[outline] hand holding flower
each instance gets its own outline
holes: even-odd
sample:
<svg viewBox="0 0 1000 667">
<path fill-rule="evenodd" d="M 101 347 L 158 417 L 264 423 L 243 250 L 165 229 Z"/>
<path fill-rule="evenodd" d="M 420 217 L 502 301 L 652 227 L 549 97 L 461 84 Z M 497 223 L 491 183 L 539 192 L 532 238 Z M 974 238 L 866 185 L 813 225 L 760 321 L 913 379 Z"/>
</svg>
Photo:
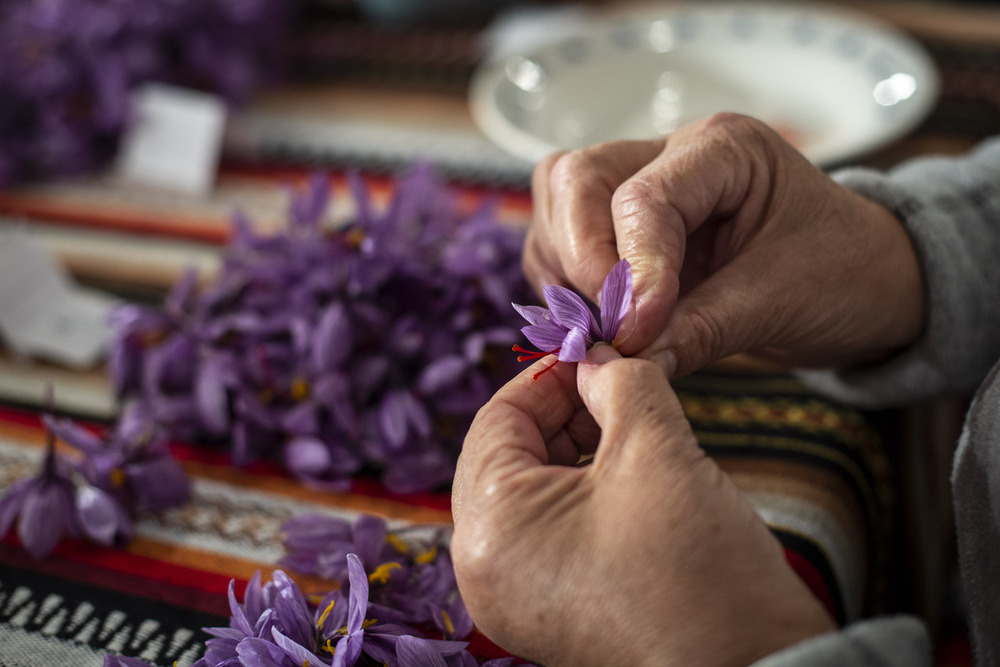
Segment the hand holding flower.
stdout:
<svg viewBox="0 0 1000 667">
<path fill-rule="evenodd" d="M 677 130 L 666 140 L 612 143 L 548 157 L 537 166 L 533 181 L 535 211 L 523 258 L 524 269 L 537 290 L 550 283 L 574 286 L 594 298 L 604 275 L 620 257 L 630 260 L 634 276 L 635 307 L 622 324 L 617 347 L 622 353 L 654 359 L 671 374 L 687 373 L 724 356 L 751 350 L 790 365 L 841 365 L 887 355 L 917 339 L 923 323 L 922 275 L 906 232 L 889 211 L 833 182 L 763 123 L 742 116 L 720 114 Z"/>
<path fill-rule="evenodd" d="M 778 543 L 726 475 L 701 450 L 663 373 L 649 361 L 622 358 L 608 345 L 596 345 L 580 365 L 561 364 L 535 381 L 531 377 L 543 360 L 511 381 L 480 411 L 466 439 L 453 488 L 454 535 L 452 553 L 460 589 L 473 620 L 492 639 L 513 652 L 548 665 L 704 665 L 745 664 L 795 642 L 834 629 L 833 621 L 786 563 Z M 565 466 L 586 450 L 572 428 L 583 412 L 601 426 L 601 437 L 592 466 Z"/>
</svg>

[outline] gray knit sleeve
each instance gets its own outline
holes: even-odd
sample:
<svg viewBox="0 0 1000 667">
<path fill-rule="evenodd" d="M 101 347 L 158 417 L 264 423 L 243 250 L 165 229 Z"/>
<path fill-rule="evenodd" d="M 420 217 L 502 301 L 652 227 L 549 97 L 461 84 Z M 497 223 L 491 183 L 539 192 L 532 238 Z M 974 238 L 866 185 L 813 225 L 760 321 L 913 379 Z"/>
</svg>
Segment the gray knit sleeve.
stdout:
<svg viewBox="0 0 1000 667">
<path fill-rule="evenodd" d="M 880 365 L 817 372 L 805 371 L 799 374 L 807 382 L 830 396 L 864 406 L 887 406 L 946 394 L 971 394 L 1000 355 L 1000 137 L 982 144 L 977 150 L 961 158 L 926 158 L 914 160 L 886 174 L 864 169 L 845 169 L 832 175 L 840 184 L 886 207 L 901 221 L 913 242 L 925 279 L 927 315 L 923 335 L 915 344 Z"/>
<path fill-rule="evenodd" d="M 856 623 L 838 632 L 828 633 L 797 644 L 752 663 L 751 667 L 840 667 L 848 665 L 855 667 L 922 667 L 932 665 L 931 647 L 926 628 L 913 616 L 895 616 L 882 618 Z"/>
</svg>

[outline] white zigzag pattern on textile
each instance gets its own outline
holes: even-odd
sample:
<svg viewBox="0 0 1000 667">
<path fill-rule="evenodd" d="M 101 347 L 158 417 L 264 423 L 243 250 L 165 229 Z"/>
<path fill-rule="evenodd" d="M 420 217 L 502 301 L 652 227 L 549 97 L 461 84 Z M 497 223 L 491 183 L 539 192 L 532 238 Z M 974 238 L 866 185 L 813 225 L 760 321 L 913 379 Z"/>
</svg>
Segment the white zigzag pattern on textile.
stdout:
<svg viewBox="0 0 1000 667">
<path fill-rule="evenodd" d="M 102 616 L 89 602 L 81 602 L 71 609 L 65 606 L 63 597 L 56 594 L 38 595 L 28 587 L 0 582 L 0 665 L 11 667 L 57 664 L 68 665 L 97 665 L 103 655 L 111 653 L 139 657 L 154 663 L 170 665 L 177 659 L 179 665 L 189 665 L 200 656 L 203 649 L 196 629 L 182 628 L 165 631 L 157 620 L 129 618 L 122 611 L 111 611 Z"/>
</svg>

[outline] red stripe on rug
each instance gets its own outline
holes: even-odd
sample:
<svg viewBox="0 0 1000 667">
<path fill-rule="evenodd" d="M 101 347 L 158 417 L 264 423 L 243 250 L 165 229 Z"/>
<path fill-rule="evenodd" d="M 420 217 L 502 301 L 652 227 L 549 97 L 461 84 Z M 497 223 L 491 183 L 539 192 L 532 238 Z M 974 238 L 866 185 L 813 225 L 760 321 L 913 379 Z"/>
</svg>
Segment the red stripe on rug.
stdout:
<svg viewBox="0 0 1000 667">
<path fill-rule="evenodd" d="M 132 555 L 116 549 L 106 549 L 79 542 L 63 542 L 48 558 L 36 562 L 12 535 L 8 535 L 0 544 L 0 560 L 12 566 L 163 602 L 185 608 L 227 617 L 229 613 L 227 593 L 230 578 L 174 565 L 157 560 Z M 246 582 L 238 582 L 242 587 Z"/>
</svg>

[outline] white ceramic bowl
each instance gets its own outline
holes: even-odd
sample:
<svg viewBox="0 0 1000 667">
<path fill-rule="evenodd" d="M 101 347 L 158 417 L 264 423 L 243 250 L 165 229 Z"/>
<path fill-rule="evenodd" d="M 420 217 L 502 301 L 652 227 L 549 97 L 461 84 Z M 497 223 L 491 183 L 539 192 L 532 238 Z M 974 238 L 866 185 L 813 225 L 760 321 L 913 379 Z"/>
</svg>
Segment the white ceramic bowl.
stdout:
<svg viewBox="0 0 1000 667">
<path fill-rule="evenodd" d="M 933 106 L 938 90 L 937 70 L 922 47 L 902 33 L 861 14 L 821 5 L 729 3 L 678 6 L 596 25 L 575 36 L 480 66 L 470 88 L 471 111 L 485 134 L 509 152 L 533 161 L 556 149 L 572 149 L 610 140 L 648 138 L 669 133 L 683 124 L 720 110 L 750 114 L 772 125 L 816 163 L 827 166 L 858 157 L 900 137 L 921 121 Z"/>
</svg>

